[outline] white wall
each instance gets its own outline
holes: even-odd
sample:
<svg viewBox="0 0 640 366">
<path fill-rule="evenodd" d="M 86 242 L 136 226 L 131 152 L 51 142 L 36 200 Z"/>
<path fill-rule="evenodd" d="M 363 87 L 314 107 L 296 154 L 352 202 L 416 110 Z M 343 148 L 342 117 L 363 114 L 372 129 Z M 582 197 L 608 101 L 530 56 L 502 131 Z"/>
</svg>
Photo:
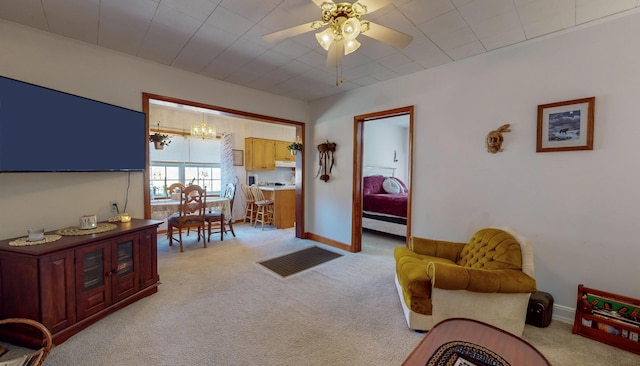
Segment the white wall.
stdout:
<svg viewBox="0 0 640 366">
<path fill-rule="evenodd" d="M 371 120 L 364 123 L 363 134 L 363 165 L 365 170 L 364 174 L 367 174 L 367 167 L 375 167 L 394 168 L 396 169 L 372 170 L 378 174 L 389 176 L 393 175 L 401 180 L 409 187 L 408 172 L 408 163 L 409 131 L 408 127 L 409 123 L 409 115 Z M 399 120 L 404 121 L 404 125 L 395 122 Z"/>
<path fill-rule="evenodd" d="M 307 215 L 306 230 L 345 243 L 350 243 L 353 145 L 353 116 L 410 105 L 415 105 L 414 138 L 413 204 L 412 209 L 413 235 L 465 242 L 478 229 L 488 226 L 511 226 L 533 240 L 538 288 L 551 293 L 568 317 L 576 302 L 577 284 L 583 283 L 589 286 L 640 298 L 640 287 L 637 283 L 640 246 L 637 241 L 640 174 L 638 167 L 640 124 L 637 119 L 640 114 L 640 51 L 637 40 L 640 29 L 640 12 L 551 37 L 532 41 L 350 92 L 312 104 L 312 118 L 317 119 L 312 135 L 315 143 L 329 139 L 338 142 L 337 169 L 328 184 L 308 176 L 307 199 L 316 205 Z M 596 96 L 594 151 L 536 153 L 537 105 L 591 96 Z M 495 155 L 486 152 L 485 135 L 505 123 L 510 123 L 512 132 L 505 133 L 504 151 Z"/>
<path fill-rule="evenodd" d="M 308 104 L 290 99 L 229 84 L 140 59 L 0 20 L 0 75 L 136 110 L 142 111 L 142 91 L 249 112 L 304 122 L 308 121 Z M 48 231 L 76 224 L 80 215 L 95 213 L 101 221 L 110 217 L 109 201 L 118 200 L 122 206 L 126 198 L 128 173 L 1 173 L 0 181 L 0 239 L 26 235 L 26 228 L 43 225 Z M 127 210 L 135 217 L 143 217 L 143 172 L 131 173 L 131 185 Z"/>
</svg>

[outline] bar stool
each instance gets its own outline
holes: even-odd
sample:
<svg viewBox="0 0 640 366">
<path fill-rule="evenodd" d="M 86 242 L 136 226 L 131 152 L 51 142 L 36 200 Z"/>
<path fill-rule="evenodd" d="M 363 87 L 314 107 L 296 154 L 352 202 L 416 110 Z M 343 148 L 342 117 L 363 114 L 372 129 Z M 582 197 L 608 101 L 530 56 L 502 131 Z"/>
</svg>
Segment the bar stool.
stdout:
<svg viewBox="0 0 640 366">
<path fill-rule="evenodd" d="M 253 195 L 250 187 L 245 184 L 241 184 L 241 190 L 245 204 L 245 212 L 243 222 L 246 222 L 247 219 L 249 219 L 250 225 L 253 225 L 254 220 L 257 209 Z"/>
<path fill-rule="evenodd" d="M 261 189 L 257 186 L 251 186 L 251 191 L 255 200 L 254 202 L 257 206 L 257 210 L 254 222 L 254 227 L 260 222 L 263 231 L 266 223 L 268 225 L 273 224 L 274 205 L 274 201 L 265 199 L 264 195 Z"/>
</svg>

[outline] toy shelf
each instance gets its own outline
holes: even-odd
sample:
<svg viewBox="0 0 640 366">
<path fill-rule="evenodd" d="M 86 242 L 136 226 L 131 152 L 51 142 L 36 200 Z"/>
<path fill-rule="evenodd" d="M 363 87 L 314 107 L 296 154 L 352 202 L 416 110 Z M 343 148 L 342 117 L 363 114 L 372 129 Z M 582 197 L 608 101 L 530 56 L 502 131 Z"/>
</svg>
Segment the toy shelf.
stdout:
<svg viewBox="0 0 640 366">
<path fill-rule="evenodd" d="M 578 334 L 640 355 L 640 300 L 586 287 L 581 284 L 578 287 L 577 305 L 573 330 L 573 334 Z"/>
</svg>

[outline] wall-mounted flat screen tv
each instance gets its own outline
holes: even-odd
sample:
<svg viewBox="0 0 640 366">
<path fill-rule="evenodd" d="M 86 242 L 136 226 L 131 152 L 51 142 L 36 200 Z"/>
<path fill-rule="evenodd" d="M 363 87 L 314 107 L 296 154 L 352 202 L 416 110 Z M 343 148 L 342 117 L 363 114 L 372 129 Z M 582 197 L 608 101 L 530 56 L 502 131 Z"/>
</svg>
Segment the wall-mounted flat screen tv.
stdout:
<svg viewBox="0 0 640 366">
<path fill-rule="evenodd" d="M 75 172 L 98 171 L 141 171 L 145 170 L 147 134 L 145 117 L 144 113 L 0 76 L 0 172 Z"/>
</svg>

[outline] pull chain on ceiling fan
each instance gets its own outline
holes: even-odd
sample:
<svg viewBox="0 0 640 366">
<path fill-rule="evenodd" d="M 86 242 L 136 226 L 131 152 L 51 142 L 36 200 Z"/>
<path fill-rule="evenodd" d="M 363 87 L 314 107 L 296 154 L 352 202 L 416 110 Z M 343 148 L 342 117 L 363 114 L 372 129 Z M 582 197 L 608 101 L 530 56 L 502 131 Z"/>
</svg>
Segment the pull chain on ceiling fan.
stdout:
<svg viewBox="0 0 640 366">
<path fill-rule="evenodd" d="M 341 2 L 336 3 L 329 0 L 312 0 L 321 8 L 321 16 L 319 20 L 274 32 L 263 36 L 266 41 L 274 43 L 301 34 L 326 27 L 323 31 L 316 33 L 315 37 L 322 48 L 328 51 L 326 63 L 328 67 L 336 67 L 336 86 L 343 82 L 342 73 L 342 55 L 347 55 L 357 50 L 361 45 L 357 38 L 360 34 L 379 41 L 396 48 L 404 48 L 412 41 L 413 37 L 403 33 L 366 20 L 361 20 L 361 16 L 373 12 L 390 4 L 394 0 L 361 0 L 353 3 Z M 340 69 L 340 74 L 338 77 L 338 69 Z"/>
</svg>

